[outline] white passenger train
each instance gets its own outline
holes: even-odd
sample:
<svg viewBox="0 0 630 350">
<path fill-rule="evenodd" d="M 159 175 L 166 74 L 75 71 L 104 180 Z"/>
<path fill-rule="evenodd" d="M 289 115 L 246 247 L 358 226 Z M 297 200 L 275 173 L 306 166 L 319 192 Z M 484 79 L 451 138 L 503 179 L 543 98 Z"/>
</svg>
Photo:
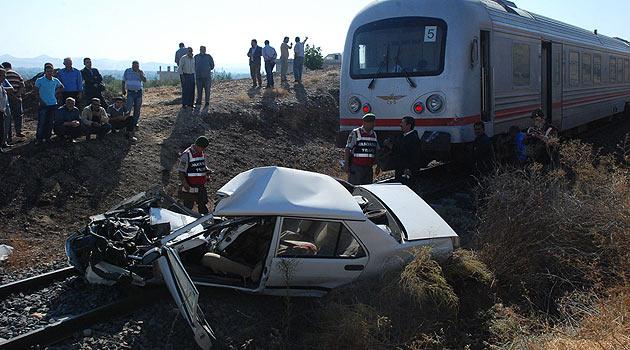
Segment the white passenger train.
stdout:
<svg viewBox="0 0 630 350">
<path fill-rule="evenodd" d="M 630 112 L 630 44 L 622 39 L 609 37 L 519 9 L 513 2 L 500 0 L 387 0 L 376 1 L 362 10 L 353 20 L 348 32 L 342 63 L 340 94 L 340 123 L 339 144 L 343 143 L 349 131 L 360 125 L 363 113 L 372 112 L 377 116 L 376 129 L 381 139 L 393 132 L 399 133 L 400 118 L 408 115 L 416 118 L 416 127 L 423 140 L 423 149 L 454 150 L 459 146 L 474 140 L 473 123 L 483 121 L 489 136 L 506 133 L 512 124 L 525 128 L 531 124 L 530 115 L 533 110 L 542 108 L 551 124 L 561 132 L 622 111 Z"/>
</svg>

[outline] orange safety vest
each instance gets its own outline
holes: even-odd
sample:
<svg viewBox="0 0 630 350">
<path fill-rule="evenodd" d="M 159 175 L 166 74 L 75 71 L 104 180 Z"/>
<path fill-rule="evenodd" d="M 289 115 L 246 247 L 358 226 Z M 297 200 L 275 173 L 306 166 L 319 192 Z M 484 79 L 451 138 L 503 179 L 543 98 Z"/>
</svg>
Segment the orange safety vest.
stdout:
<svg viewBox="0 0 630 350">
<path fill-rule="evenodd" d="M 369 133 L 365 132 L 362 128 L 357 128 L 352 131 L 356 134 L 356 143 L 352 150 L 352 164 L 359 166 L 372 166 L 375 162 L 375 157 L 378 144 L 377 136 L 374 130 Z"/>
</svg>

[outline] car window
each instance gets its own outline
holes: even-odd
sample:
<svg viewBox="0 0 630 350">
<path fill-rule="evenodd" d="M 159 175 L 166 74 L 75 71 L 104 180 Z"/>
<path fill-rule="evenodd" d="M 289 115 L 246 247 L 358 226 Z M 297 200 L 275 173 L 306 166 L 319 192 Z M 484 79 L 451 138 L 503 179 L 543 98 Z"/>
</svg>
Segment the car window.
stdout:
<svg viewBox="0 0 630 350">
<path fill-rule="evenodd" d="M 283 219 L 277 256 L 290 257 L 345 258 L 356 258 L 365 256 L 365 252 L 359 243 L 345 226 L 339 222 L 302 219 L 291 219 Z"/>
</svg>

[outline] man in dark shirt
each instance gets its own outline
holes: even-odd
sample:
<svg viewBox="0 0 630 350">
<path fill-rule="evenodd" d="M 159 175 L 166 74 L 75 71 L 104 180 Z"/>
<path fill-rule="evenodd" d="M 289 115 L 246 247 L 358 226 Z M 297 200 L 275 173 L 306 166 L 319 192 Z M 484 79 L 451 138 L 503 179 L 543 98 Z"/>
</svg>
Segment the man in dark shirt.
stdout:
<svg viewBox="0 0 630 350">
<path fill-rule="evenodd" d="M 102 92 L 105 88 L 102 83 L 103 79 L 101 75 L 97 68 L 92 68 L 92 64 L 91 59 L 86 57 L 83 61 L 85 67 L 81 71 L 82 76 L 84 84 L 84 103 L 87 107 L 91 102 L 92 98 L 97 98 L 101 101 L 101 105 L 105 106 L 106 104 L 104 99 L 102 95 Z"/>
<path fill-rule="evenodd" d="M 54 120 L 54 130 L 55 134 L 67 141 L 72 143 L 76 142 L 76 138 L 80 137 L 83 133 L 83 128 L 80 119 L 80 111 L 75 106 L 76 101 L 71 97 L 67 97 L 65 103 L 65 104 L 56 110 Z"/>
<path fill-rule="evenodd" d="M 195 75 L 197 90 L 197 97 L 196 104 L 199 108 L 202 102 L 202 94 L 205 89 L 205 107 L 209 106 L 210 93 L 212 81 L 212 71 L 214 68 L 214 61 L 211 55 L 206 53 L 206 46 L 200 46 L 200 53 L 194 56 L 195 62 Z"/>
<path fill-rule="evenodd" d="M 492 141 L 492 139 L 486 135 L 484 122 L 475 122 L 474 127 L 475 139 L 472 145 L 472 161 L 474 162 L 473 166 L 479 171 L 489 170 L 494 160 L 494 151 Z"/>
<path fill-rule="evenodd" d="M 260 70 L 261 66 L 262 48 L 257 45 L 257 40 L 253 39 L 251 42 L 251 47 L 248 52 L 247 55 L 249 58 L 250 73 L 253 83 L 253 88 L 255 88 L 257 83 L 259 88 L 262 87 L 262 78 Z"/>
<path fill-rule="evenodd" d="M 112 126 L 112 130 L 115 132 L 122 129 L 126 129 L 127 133 L 127 137 L 133 142 L 137 141 L 134 132 L 134 128 L 131 121 L 132 119 L 129 111 L 126 107 L 124 103 L 124 99 L 121 97 L 117 97 L 114 99 L 114 103 L 107 108 L 107 113 L 109 116 L 109 122 Z"/>
<path fill-rule="evenodd" d="M 403 134 L 401 137 L 393 141 L 389 140 L 385 140 L 384 145 L 391 150 L 391 155 L 394 161 L 395 167 L 395 180 L 406 185 L 414 190 L 416 183 L 416 176 L 420 162 L 420 139 L 418 133 L 415 129 L 415 118 L 408 116 L 402 118 L 400 126 Z"/>
</svg>

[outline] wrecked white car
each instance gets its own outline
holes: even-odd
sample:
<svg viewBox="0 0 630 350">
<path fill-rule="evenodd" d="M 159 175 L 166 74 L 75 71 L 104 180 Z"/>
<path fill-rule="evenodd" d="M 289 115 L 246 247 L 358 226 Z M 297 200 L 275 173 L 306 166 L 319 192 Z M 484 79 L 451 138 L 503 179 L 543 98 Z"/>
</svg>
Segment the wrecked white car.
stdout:
<svg viewBox="0 0 630 350">
<path fill-rule="evenodd" d="M 320 296 L 332 289 L 398 266 L 411 257 L 410 248 L 430 245 L 434 254 L 449 254 L 458 244 L 458 236 L 437 213 L 408 187 L 398 184 L 380 184 L 353 186 L 322 174 L 277 167 L 266 167 L 249 170 L 236 176 L 219 190 L 213 214 L 201 217 L 187 210 L 160 190 L 145 192 L 124 201 L 104 214 L 94 216 L 84 230 L 67 238 L 66 249 L 69 261 L 91 283 L 130 283 L 138 285 L 166 283 L 183 315 L 192 328 L 198 344 L 204 348 L 209 347 L 214 337 L 197 304 L 198 291 L 193 284 L 237 289 L 254 293 L 301 296 Z"/>
</svg>

